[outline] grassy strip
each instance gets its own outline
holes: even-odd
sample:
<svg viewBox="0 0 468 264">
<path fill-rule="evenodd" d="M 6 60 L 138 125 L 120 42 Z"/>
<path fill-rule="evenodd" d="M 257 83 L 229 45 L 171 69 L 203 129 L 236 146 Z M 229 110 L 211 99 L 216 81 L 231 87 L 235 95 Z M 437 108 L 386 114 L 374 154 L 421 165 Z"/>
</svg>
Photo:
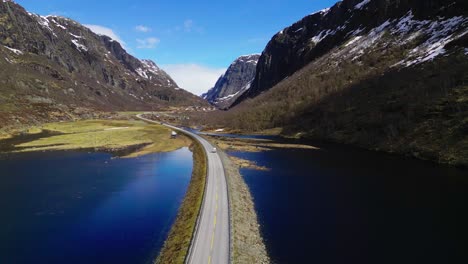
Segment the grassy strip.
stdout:
<svg viewBox="0 0 468 264">
<path fill-rule="evenodd" d="M 186 257 L 191 243 L 200 209 L 202 204 L 206 181 L 207 169 L 207 158 L 204 149 L 198 141 L 194 140 L 193 148 L 194 164 L 191 181 L 175 222 L 172 227 L 164 246 L 155 263 L 159 264 L 174 263 L 184 263 Z"/>
<path fill-rule="evenodd" d="M 273 148 L 299 149 L 307 149 L 318 150 L 320 149 L 311 145 L 307 145 L 298 143 L 290 143 L 265 139 L 254 139 L 250 138 L 246 139 L 238 138 L 231 138 L 215 136 L 204 136 L 223 150 L 228 151 L 256 152 L 259 152 L 271 150 Z"/>
</svg>

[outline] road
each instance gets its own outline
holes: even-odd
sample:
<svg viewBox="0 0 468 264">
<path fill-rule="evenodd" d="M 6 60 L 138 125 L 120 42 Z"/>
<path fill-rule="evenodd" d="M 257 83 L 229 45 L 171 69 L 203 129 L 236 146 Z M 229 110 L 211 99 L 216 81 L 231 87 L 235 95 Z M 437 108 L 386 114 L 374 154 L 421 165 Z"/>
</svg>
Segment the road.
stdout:
<svg viewBox="0 0 468 264">
<path fill-rule="evenodd" d="M 195 134 L 179 128 L 167 124 L 163 124 L 170 128 L 190 135 L 202 144 L 207 155 L 208 172 L 204 198 L 196 229 L 189 252 L 186 263 L 191 264 L 227 264 L 230 262 L 229 251 L 230 243 L 229 216 L 228 193 L 226 179 L 222 162 L 218 153 L 212 153 L 213 146 L 206 140 Z M 137 117 L 147 122 L 159 124 L 161 123 L 144 118 L 140 114 Z"/>
</svg>

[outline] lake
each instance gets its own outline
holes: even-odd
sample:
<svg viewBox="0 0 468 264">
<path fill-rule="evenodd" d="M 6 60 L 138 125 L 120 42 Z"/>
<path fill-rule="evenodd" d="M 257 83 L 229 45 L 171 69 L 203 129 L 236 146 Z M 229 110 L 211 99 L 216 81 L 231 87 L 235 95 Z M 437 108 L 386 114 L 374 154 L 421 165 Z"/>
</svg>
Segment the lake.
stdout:
<svg viewBox="0 0 468 264">
<path fill-rule="evenodd" d="M 12 264 L 33 263 L 81 263 L 152 263 L 160 250 L 174 221 L 190 181 L 193 163 L 192 154 L 187 147 L 173 152 L 152 154 L 137 158 L 128 159 L 112 158 L 110 154 L 78 152 L 54 152 L 15 154 L 7 157 L 0 157 L 0 263 Z"/>
<path fill-rule="evenodd" d="M 268 251 L 274 263 L 442 263 L 468 263 L 468 171 L 439 165 L 430 162 L 356 149 L 344 146 L 331 144 L 321 144 L 321 150 L 304 150 L 282 149 L 258 153 L 232 152 L 234 156 L 256 161 L 259 165 L 269 167 L 272 171 L 257 171 L 243 168 L 241 172 L 252 193 Z"/>
</svg>

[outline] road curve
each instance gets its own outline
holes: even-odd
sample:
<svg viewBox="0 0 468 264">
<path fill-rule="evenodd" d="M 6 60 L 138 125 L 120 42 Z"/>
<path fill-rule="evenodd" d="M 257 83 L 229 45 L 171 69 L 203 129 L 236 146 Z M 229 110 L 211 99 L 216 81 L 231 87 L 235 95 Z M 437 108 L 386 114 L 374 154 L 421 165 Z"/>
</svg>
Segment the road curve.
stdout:
<svg viewBox="0 0 468 264">
<path fill-rule="evenodd" d="M 192 241 L 186 261 L 189 264 L 228 264 L 230 261 L 229 251 L 230 243 L 229 218 L 228 191 L 223 165 L 218 153 L 212 153 L 213 147 L 208 141 L 197 135 L 188 131 L 166 124 L 162 124 L 172 129 L 188 134 L 197 140 L 204 147 L 207 157 L 208 172 L 203 202 L 199 217 L 197 221 L 196 229 Z M 144 118 L 140 115 L 137 115 L 138 118 L 147 122 L 159 124 L 161 123 Z"/>
</svg>

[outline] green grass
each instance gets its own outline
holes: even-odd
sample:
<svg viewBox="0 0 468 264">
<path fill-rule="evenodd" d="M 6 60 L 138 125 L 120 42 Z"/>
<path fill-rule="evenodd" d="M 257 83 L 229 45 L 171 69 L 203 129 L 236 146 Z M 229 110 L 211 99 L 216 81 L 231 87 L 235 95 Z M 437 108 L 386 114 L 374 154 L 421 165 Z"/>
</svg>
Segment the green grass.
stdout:
<svg viewBox="0 0 468 264">
<path fill-rule="evenodd" d="M 175 150 L 190 144 L 190 140 L 183 136 L 170 140 L 170 134 L 171 130 L 166 127 L 147 123 L 140 121 L 88 120 L 83 121 L 46 124 L 40 127 L 31 128 L 30 131 L 36 132 L 41 130 L 45 130 L 60 133 L 60 135 L 52 136 L 21 144 L 16 146 L 20 152 L 51 150 L 95 149 L 100 150 L 122 150 L 133 147 L 142 146 L 146 146 L 128 156 L 133 157 L 155 152 L 166 152 Z"/>
<path fill-rule="evenodd" d="M 174 263 L 180 264 L 184 263 L 186 257 L 193 237 L 195 227 L 201 206 L 203 198 L 206 181 L 207 167 L 207 158 L 202 146 L 198 142 L 194 140 L 193 150 L 194 160 L 194 166 L 192 174 L 192 178 L 185 198 L 179 210 L 179 212 L 175 222 L 172 227 L 168 237 L 162 250 L 155 263 L 161 264 Z"/>
</svg>

